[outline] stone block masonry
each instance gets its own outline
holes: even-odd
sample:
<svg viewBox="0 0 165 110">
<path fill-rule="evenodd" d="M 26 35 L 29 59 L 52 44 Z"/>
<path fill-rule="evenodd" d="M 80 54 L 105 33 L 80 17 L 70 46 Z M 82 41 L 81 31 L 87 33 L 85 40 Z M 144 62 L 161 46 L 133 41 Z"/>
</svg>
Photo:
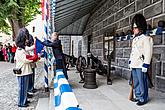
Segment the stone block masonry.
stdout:
<svg viewBox="0 0 165 110">
<path fill-rule="evenodd" d="M 157 24 L 159 20 L 165 20 L 165 0 L 105 0 L 105 3 L 94 12 L 91 14 L 84 32 L 83 39 L 83 53 L 85 57 L 87 53 L 88 42 L 87 44 L 87 37 L 90 36 L 91 40 L 90 49 L 92 53 L 100 58 L 100 60 L 104 61 L 104 37 L 107 32 L 110 36 L 116 33 L 125 32 L 125 33 L 130 29 L 131 21 L 134 15 L 138 13 L 142 13 L 145 17 L 148 23 L 153 27 L 157 27 Z M 165 58 L 165 40 L 164 36 L 153 36 L 154 42 L 154 52 L 153 59 L 157 59 L 158 60 L 153 60 L 152 65 L 158 65 L 158 62 L 160 62 L 161 68 L 159 66 L 157 67 L 152 66 L 152 70 L 153 70 L 152 74 L 152 78 L 156 87 L 154 87 L 158 90 L 164 91 L 165 93 L 165 87 L 164 90 L 162 85 L 165 85 L 165 79 L 164 72 L 165 64 L 163 63 Z M 130 53 L 130 49 L 131 41 L 119 41 L 121 42 L 116 42 L 115 55 L 115 60 L 112 64 L 116 67 L 116 74 L 117 74 L 127 79 L 129 79 L 130 73 L 128 70 L 127 62 L 129 58 Z M 161 76 L 158 76 L 158 75 L 160 71 Z"/>
<path fill-rule="evenodd" d="M 61 41 L 63 52 L 64 53 L 68 55 L 70 55 L 71 45 L 71 36 L 59 36 L 59 38 Z"/>
</svg>

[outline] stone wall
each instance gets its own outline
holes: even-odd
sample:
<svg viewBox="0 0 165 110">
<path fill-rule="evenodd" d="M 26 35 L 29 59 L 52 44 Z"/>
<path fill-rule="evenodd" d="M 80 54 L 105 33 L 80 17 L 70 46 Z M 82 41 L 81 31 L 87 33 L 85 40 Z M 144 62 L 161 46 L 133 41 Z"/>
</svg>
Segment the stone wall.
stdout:
<svg viewBox="0 0 165 110">
<path fill-rule="evenodd" d="M 70 55 L 71 45 L 71 36 L 59 36 L 59 38 L 61 41 L 63 52 L 68 55 Z"/>
<path fill-rule="evenodd" d="M 156 27 L 159 20 L 165 20 L 165 0 L 108 0 L 100 7 L 98 7 L 96 11 L 94 11 L 90 17 L 87 24 L 86 28 L 84 32 L 83 43 L 83 47 L 84 55 L 86 54 L 87 46 L 87 37 L 89 36 L 93 37 L 91 39 L 91 52 L 96 56 L 98 56 L 103 62 L 103 38 L 105 35 L 105 33 L 116 33 L 125 32 L 130 29 L 131 20 L 136 13 L 141 13 L 145 16 L 147 21 L 152 27 Z M 130 47 L 131 41 L 119 41 L 121 42 L 116 42 L 116 55 L 115 62 L 112 62 L 113 66 L 117 67 L 116 68 L 116 74 L 117 74 L 127 79 L 129 78 L 130 74 L 129 70 L 128 69 L 128 60 L 131 49 Z M 165 87 L 161 84 L 165 84 L 165 79 L 163 80 L 155 76 L 154 74 L 153 79 L 154 81 L 158 90 L 165 91 Z M 159 38 L 154 38 L 158 40 L 159 41 L 155 41 L 155 43 L 154 52 L 158 52 L 159 53 L 163 51 L 162 48 L 164 49 L 164 43 L 160 44 L 160 40 Z M 165 69 L 165 64 L 163 59 L 162 59 L 165 54 L 165 52 L 157 55 L 161 57 L 158 61 L 155 62 L 161 62 L 161 72 L 165 72 L 164 67 Z M 164 87 L 164 89 L 163 90 L 160 88 Z M 155 49 L 159 49 L 161 51 L 159 51 Z M 154 72 L 152 73 L 156 74 L 158 73 Z M 153 67 L 153 71 L 154 69 L 156 67 Z M 153 65 L 155 64 L 153 61 Z"/>
<path fill-rule="evenodd" d="M 64 53 L 71 56 L 72 54 L 72 44 L 73 46 L 73 54 L 76 58 L 77 57 L 83 54 L 82 51 L 82 36 L 59 36 L 59 38 L 61 41 L 62 46 L 63 50 Z"/>
<path fill-rule="evenodd" d="M 154 47 L 153 53 L 152 64 L 152 78 L 155 85 L 155 88 L 158 90 L 165 92 L 165 34 L 162 35 L 160 36 L 161 35 L 153 36 L 155 46 L 154 44 Z"/>
<path fill-rule="evenodd" d="M 78 58 L 82 53 L 81 51 L 82 49 L 82 36 L 71 36 L 71 46 L 73 42 L 73 55 Z M 69 55 L 72 55 L 72 47 L 71 50 L 71 54 Z"/>
</svg>

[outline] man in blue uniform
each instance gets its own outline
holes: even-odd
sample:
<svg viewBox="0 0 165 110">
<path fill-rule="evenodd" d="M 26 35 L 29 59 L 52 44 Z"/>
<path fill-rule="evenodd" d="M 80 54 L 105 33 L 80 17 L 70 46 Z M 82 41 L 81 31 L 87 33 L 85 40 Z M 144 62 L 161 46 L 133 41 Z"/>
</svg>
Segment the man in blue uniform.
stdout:
<svg viewBox="0 0 165 110">
<path fill-rule="evenodd" d="M 141 14 L 136 14 L 133 19 L 132 22 L 132 29 L 134 34 L 133 37 L 132 45 L 132 49 L 129 62 L 129 67 L 130 67 L 132 71 L 133 81 L 135 93 L 136 98 L 132 101 L 137 101 L 137 105 L 143 105 L 147 103 L 148 101 L 148 90 L 147 77 L 147 73 L 146 73 L 149 67 L 151 60 L 153 48 L 153 40 L 150 36 L 146 36 L 145 33 L 146 33 L 147 25 L 146 21 L 143 15 Z"/>
</svg>

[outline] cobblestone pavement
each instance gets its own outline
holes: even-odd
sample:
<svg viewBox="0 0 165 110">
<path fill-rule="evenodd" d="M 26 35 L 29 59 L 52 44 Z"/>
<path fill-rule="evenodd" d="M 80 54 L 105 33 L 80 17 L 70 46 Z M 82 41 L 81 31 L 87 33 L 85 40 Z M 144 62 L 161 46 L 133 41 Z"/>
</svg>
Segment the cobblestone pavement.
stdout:
<svg viewBox="0 0 165 110">
<path fill-rule="evenodd" d="M 44 92 L 43 75 L 43 70 L 42 63 L 40 62 L 37 63 L 37 66 L 35 78 L 35 88 L 37 88 L 37 92 L 35 93 L 33 98 L 29 99 L 30 101 L 31 102 L 29 107 L 27 108 L 19 108 L 17 107 L 18 89 L 18 84 L 16 76 L 13 74 L 12 70 L 14 66 L 14 64 L 13 63 L 1 62 L 0 63 L 0 110 L 34 110 L 37 104 L 39 98 L 42 97 L 48 97 L 48 93 L 46 93 Z"/>
</svg>

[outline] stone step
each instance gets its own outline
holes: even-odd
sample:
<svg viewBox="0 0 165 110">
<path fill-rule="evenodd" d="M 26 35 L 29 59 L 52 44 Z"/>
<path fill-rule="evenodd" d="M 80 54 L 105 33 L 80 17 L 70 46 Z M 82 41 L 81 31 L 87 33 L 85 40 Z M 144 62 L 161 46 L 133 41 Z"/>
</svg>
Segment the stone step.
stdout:
<svg viewBox="0 0 165 110">
<path fill-rule="evenodd" d="M 49 97 L 45 98 L 39 98 L 38 103 L 36 107 L 36 110 L 54 110 L 54 93 L 53 89 L 50 89 L 50 92 Z"/>
<path fill-rule="evenodd" d="M 54 91 L 55 90 L 51 89 L 50 90 L 49 103 L 49 110 L 54 110 Z"/>
<path fill-rule="evenodd" d="M 37 106 L 36 105 L 36 110 L 49 110 L 49 98 L 39 98 Z"/>
</svg>

